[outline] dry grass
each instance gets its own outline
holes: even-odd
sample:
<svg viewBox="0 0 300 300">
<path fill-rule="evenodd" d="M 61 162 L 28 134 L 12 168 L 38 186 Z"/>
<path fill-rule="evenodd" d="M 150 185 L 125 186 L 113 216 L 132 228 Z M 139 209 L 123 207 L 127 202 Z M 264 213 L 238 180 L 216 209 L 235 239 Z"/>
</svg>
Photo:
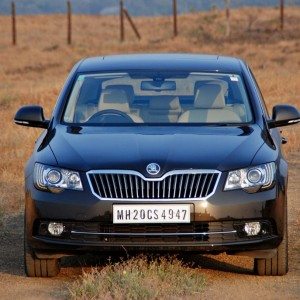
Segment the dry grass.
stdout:
<svg viewBox="0 0 300 300">
<path fill-rule="evenodd" d="M 204 279 L 202 274 L 198 270 L 185 265 L 179 260 L 175 258 L 161 258 L 148 261 L 146 257 L 141 256 L 137 258 L 133 258 L 120 263 L 111 264 L 101 269 L 94 268 L 90 273 L 85 273 L 77 280 L 70 285 L 69 290 L 71 299 L 134 299 L 138 300 L 143 299 L 175 299 L 190 298 L 199 299 L 204 286 Z"/>
<path fill-rule="evenodd" d="M 224 12 L 220 11 L 183 15 L 179 17 L 179 37 L 172 39 L 172 21 L 170 17 L 141 18 L 135 19 L 143 38 L 139 43 L 128 27 L 126 34 L 126 42 L 120 43 L 118 39 L 118 17 L 88 16 L 74 16 L 73 46 L 69 47 L 65 44 L 66 38 L 66 19 L 64 15 L 46 16 L 22 16 L 17 18 L 18 38 L 18 46 L 10 47 L 10 17 L 0 16 L 0 113 L 1 127 L 0 204 L 0 209 L 5 213 L 19 212 L 23 202 L 23 167 L 41 130 L 17 127 L 12 122 L 16 110 L 23 104 L 39 104 L 45 108 L 46 116 L 50 116 L 54 104 L 67 74 L 75 62 L 85 56 L 139 52 L 176 52 L 217 53 L 242 57 L 249 62 L 257 78 L 269 108 L 276 104 L 287 102 L 299 106 L 300 96 L 300 8 L 286 8 L 287 25 L 283 32 L 278 31 L 278 9 L 241 9 L 232 11 L 232 37 L 224 38 L 225 18 Z M 283 129 L 285 135 L 289 140 L 289 144 L 285 146 L 287 153 L 300 150 L 299 138 L 299 126 Z"/>
<path fill-rule="evenodd" d="M 118 21 L 116 17 L 74 16 L 73 46 L 69 47 L 65 44 L 66 36 L 66 19 L 63 15 L 49 16 L 26 16 L 18 17 L 18 47 L 10 47 L 10 17 L 0 16 L 0 115 L 1 137 L 0 152 L 1 156 L 0 173 L 0 227 L 2 217 L 20 212 L 23 207 L 23 168 L 32 150 L 35 140 L 41 131 L 37 129 L 17 127 L 13 124 L 13 118 L 17 109 L 23 104 L 39 104 L 45 108 L 46 116 L 50 116 L 59 92 L 67 74 L 75 62 L 85 56 L 101 55 L 117 53 L 150 52 L 178 52 L 215 53 L 238 56 L 248 61 L 254 72 L 260 85 L 269 109 L 274 105 L 287 102 L 299 106 L 300 100 L 300 8 L 286 8 L 287 20 L 284 32 L 278 31 L 278 9 L 258 9 L 236 9 L 232 13 L 232 34 L 230 38 L 225 38 L 225 17 L 224 12 L 217 11 L 179 16 L 180 36 L 172 40 L 172 21 L 169 17 L 141 18 L 135 19 L 143 37 L 142 41 L 138 42 L 127 27 L 126 42 L 120 43 L 118 39 Z M 69 287 L 69 297 L 76 299 L 92 299 L 114 298 L 121 299 L 188 298 L 192 297 L 199 298 L 203 285 L 203 278 L 198 270 L 184 266 L 176 259 L 167 259 L 148 261 L 142 257 L 117 264 L 111 264 L 101 269 L 96 269 L 82 276 Z M 300 150 L 299 135 L 299 126 L 282 129 L 289 142 L 285 147 L 287 153 Z"/>
</svg>

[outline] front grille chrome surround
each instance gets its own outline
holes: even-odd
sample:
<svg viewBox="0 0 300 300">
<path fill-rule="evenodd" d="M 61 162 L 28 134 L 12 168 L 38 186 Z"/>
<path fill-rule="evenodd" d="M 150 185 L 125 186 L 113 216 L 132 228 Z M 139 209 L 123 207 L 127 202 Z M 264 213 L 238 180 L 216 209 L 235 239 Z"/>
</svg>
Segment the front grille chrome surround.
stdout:
<svg viewBox="0 0 300 300">
<path fill-rule="evenodd" d="M 221 176 L 221 172 L 217 170 L 209 170 L 190 169 L 186 170 L 176 170 L 165 173 L 162 177 L 156 178 L 147 178 L 137 171 L 127 170 L 94 170 L 87 172 L 87 177 L 92 193 L 101 200 L 113 200 L 139 201 L 143 200 L 150 201 L 164 200 L 162 201 L 191 200 L 206 200 L 214 194 Z"/>
</svg>

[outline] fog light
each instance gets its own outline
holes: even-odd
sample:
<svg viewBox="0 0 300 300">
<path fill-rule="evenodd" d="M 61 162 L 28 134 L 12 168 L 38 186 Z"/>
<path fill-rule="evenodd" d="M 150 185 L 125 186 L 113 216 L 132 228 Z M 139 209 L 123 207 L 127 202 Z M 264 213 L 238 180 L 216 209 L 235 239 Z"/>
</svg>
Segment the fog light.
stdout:
<svg viewBox="0 0 300 300">
<path fill-rule="evenodd" d="M 261 229 L 261 224 L 258 222 L 248 222 L 250 223 L 245 223 L 244 228 L 244 230 L 248 236 L 253 236 L 258 235 Z"/>
<path fill-rule="evenodd" d="M 48 230 L 51 235 L 55 236 L 59 236 L 63 233 L 64 229 L 64 225 L 62 223 L 50 222 L 48 225 Z"/>
</svg>

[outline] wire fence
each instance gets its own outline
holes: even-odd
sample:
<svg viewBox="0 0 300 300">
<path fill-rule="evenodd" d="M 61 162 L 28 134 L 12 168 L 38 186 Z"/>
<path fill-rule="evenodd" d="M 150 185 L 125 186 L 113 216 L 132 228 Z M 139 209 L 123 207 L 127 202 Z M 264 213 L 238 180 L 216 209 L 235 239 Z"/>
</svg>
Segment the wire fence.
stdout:
<svg viewBox="0 0 300 300">
<path fill-rule="evenodd" d="M 139 28 L 135 23 L 134 19 L 129 11 L 126 7 L 123 0 L 119 0 L 119 5 L 118 9 L 119 13 L 120 37 L 120 42 L 123 42 L 125 39 L 125 22 L 127 21 L 134 33 L 138 40 L 142 39 Z M 72 4 L 70 0 L 65 1 L 65 12 L 67 21 L 66 36 L 66 41 L 68 45 L 72 45 Z M 170 8 L 173 16 L 172 20 L 173 28 L 173 38 L 180 34 L 179 30 L 178 21 L 178 0 L 165 0 L 165 4 L 167 1 Z M 11 4 L 11 20 L 12 24 L 11 37 L 12 44 L 14 47 L 17 43 L 17 6 L 14 0 Z M 223 0 L 226 18 L 226 36 L 229 37 L 231 32 L 230 20 L 232 4 L 232 0 Z M 284 29 L 285 15 L 284 13 L 285 9 L 286 0 L 278 0 L 278 4 L 280 13 L 278 20 L 279 27 L 282 31 Z"/>
</svg>

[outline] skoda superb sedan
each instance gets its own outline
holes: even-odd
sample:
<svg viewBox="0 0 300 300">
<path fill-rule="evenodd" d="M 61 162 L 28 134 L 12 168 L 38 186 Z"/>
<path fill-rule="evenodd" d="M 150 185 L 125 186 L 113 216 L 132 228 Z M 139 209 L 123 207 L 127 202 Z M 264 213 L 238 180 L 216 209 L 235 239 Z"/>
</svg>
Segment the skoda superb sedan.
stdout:
<svg viewBox="0 0 300 300">
<path fill-rule="evenodd" d="M 207 253 L 226 253 L 254 257 L 255 272 L 260 275 L 284 275 L 288 270 L 287 216 L 287 163 L 281 152 L 281 145 L 284 141 L 277 127 L 294 124 L 300 121 L 298 109 L 288 105 L 276 105 L 270 117 L 258 86 L 248 65 L 240 59 L 228 57 L 199 55 L 158 54 L 154 55 L 129 55 L 88 58 L 77 63 L 71 72 L 59 97 L 51 118 L 45 121 L 42 108 L 38 106 L 24 106 L 15 115 L 15 124 L 45 129 L 38 139 L 25 171 L 25 241 L 24 254 L 26 275 L 33 277 L 55 276 L 59 271 L 59 260 L 62 256 L 90 252 L 113 254 L 123 252 L 151 251 Z"/>
</svg>

